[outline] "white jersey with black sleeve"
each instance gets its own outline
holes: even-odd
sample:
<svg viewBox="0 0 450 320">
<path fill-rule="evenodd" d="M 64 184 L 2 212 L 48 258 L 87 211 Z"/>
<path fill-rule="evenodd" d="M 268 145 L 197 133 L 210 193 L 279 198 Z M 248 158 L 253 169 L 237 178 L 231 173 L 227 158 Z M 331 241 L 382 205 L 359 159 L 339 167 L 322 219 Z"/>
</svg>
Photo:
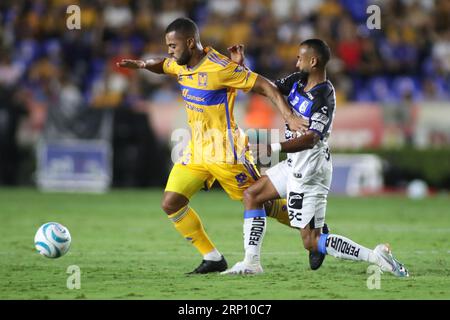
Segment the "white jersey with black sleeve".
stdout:
<svg viewBox="0 0 450 320">
<path fill-rule="evenodd" d="M 331 166 L 331 158 L 327 141 L 330 135 L 332 128 L 332 124 L 335 112 L 335 91 L 333 86 L 329 80 L 318 84 L 308 91 L 304 91 L 305 81 L 301 80 L 300 73 L 293 73 L 287 77 L 276 81 L 275 83 L 279 89 L 287 98 L 288 102 L 295 114 L 309 120 L 309 129 L 317 133 L 320 137 L 320 141 L 311 149 L 295 153 L 289 153 L 287 156 L 287 162 L 288 166 L 292 167 L 292 172 L 294 176 L 300 179 L 305 183 L 310 183 L 322 171 L 318 169 L 323 165 L 327 164 Z M 285 138 L 288 140 L 297 137 L 296 133 L 291 131 L 286 123 Z"/>
<path fill-rule="evenodd" d="M 327 199 L 332 177 L 332 164 L 327 141 L 332 128 L 332 123 L 335 111 L 335 95 L 333 85 L 328 81 L 319 84 L 310 90 L 305 92 L 304 85 L 299 73 L 295 73 L 285 78 L 278 80 L 276 84 L 282 93 L 288 97 L 288 101 L 295 114 L 309 120 L 309 129 L 316 132 L 320 136 L 320 140 L 313 148 L 295 153 L 288 153 L 287 159 L 268 169 L 266 174 L 281 198 L 286 198 L 290 225 L 296 228 L 305 228 L 308 224 L 312 229 L 323 227 L 325 222 Z M 294 139 L 297 135 L 286 126 L 285 139 Z"/>
</svg>

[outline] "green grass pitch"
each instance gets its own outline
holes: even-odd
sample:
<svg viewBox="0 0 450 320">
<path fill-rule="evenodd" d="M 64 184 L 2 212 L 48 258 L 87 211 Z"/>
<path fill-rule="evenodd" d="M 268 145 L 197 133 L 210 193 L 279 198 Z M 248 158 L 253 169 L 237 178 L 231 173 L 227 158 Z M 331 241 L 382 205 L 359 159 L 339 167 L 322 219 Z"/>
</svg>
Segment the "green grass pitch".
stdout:
<svg viewBox="0 0 450 320">
<path fill-rule="evenodd" d="M 302 247 L 298 232 L 270 219 L 264 243 L 262 260 L 265 274 L 256 276 L 222 276 L 217 274 L 194 276 L 183 275 L 200 264 L 201 256 L 175 230 L 159 207 L 162 190 L 116 190 L 104 195 L 40 193 L 30 189 L 0 189 L 0 299 L 261 299 L 450 299 L 450 201 L 448 196 L 436 196 L 419 202 L 400 197 L 381 197 L 359 198 L 329 197 L 327 221 L 333 233 L 342 234 L 370 248 L 381 242 L 390 242 L 395 256 L 409 268 L 412 277 L 405 279 L 398 279 L 389 274 L 381 274 L 380 289 L 369 290 L 367 286 L 367 263 L 340 260 L 328 256 L 319 271 L 309 271 L 307 253 Z M 232 265 L 243 257 L 242 225 L 242 204 L 229 199 L 223 191 L 202 192 L 194 197 L 192 204 L 202 218 L 205 228 L 218 248 Z M 33 242 L 34 235 L 39 226 L 47 221 L 56 221 L 68 226 L 72 236 L 72 245 L 68 254 L 58 259 L 46 259 L 35 252 Z M 81 271 L 81 289 L 67 289 L 67 267 L 77 264 Z"/>
</svg>

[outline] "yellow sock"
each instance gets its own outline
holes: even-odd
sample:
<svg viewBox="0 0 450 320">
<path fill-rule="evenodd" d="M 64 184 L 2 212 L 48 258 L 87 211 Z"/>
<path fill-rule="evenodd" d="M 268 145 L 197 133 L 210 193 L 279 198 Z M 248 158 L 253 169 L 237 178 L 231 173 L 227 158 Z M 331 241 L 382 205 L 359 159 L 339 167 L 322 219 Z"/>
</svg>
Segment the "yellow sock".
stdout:
<svg viewBox="0 0 450 320">
<path fill-rule="evenodd" d="M 207 235 L 204 229 L 200 218 L 194 210 L 188 206 L 186 206 L 181 209 L 175 213 L 168 216 L 171 221 L 173 222 L 175 227 L 182 236 L 187 240 L 191 242 L 202 255 L 204 255 L 210 252 L 216 248 Z"/>
<path fill-rule="evenodd" d="M 287 203 L 286 199 L 277 199 L 271 201 L 271 205 L 268 209 L 267 215 L 270 217 L 274 218 L 280 222 L 281 223 L 290 227 L 291 227 L 287 209 Z"/>
</svg>

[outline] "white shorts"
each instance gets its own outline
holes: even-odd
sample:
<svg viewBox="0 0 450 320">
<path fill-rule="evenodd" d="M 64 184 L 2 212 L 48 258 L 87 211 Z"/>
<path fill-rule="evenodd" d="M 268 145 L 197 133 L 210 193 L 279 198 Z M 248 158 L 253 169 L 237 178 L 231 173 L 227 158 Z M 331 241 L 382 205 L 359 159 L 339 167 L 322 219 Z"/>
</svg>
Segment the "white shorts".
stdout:
<svg viewBox="0 0 450 320">
<path fill-rule="evenodd" d="M 304 228 L 309 224 L 311 228 L 320 228 L 324 226 L 328 193 L 331 183 L 332 168 L 331 163 L 326 163 L 317 173 L 313 178 L 301 178 L 295 177 L 292 169 L 285 160 L 267 170 L 266 174 L 279 194 L 280 198 L 287 198 L 287 204 L 290 222 L 291 226 L 299 228 Z"/>
</svg>

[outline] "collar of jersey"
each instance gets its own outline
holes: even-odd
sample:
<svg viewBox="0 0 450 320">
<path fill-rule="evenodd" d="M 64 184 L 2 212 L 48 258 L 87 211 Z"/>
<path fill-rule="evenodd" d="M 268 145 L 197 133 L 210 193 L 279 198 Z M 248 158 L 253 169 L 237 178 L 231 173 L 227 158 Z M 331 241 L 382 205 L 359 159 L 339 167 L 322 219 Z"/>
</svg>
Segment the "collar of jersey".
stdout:
<svg viewBox="0 0 450 320">
<path fill-rule="evenodd" d="M 305 84 L 303 84 L 300 82 L 298 83 L 302 84 L 302 89 L 304 93 L 307 93 L 315 90 L 319 87 L 325 84 L 328 84 L 329 79 L 326 79 L 326 80 L 317 84 L 309 90 L 307 91 L 304 90 Z"/>
<path fill-rule="evenodd" d="M 189 68 L 186 64 L 186 70 L 191 71 L 193 71 L 200 67 L 207 58 L 210 53 L 214 51 L 214 49 L 208 46 L 202 50 L 207 54 L 199 61 L 199 63 L 192 68 Z"/>
</svg>

